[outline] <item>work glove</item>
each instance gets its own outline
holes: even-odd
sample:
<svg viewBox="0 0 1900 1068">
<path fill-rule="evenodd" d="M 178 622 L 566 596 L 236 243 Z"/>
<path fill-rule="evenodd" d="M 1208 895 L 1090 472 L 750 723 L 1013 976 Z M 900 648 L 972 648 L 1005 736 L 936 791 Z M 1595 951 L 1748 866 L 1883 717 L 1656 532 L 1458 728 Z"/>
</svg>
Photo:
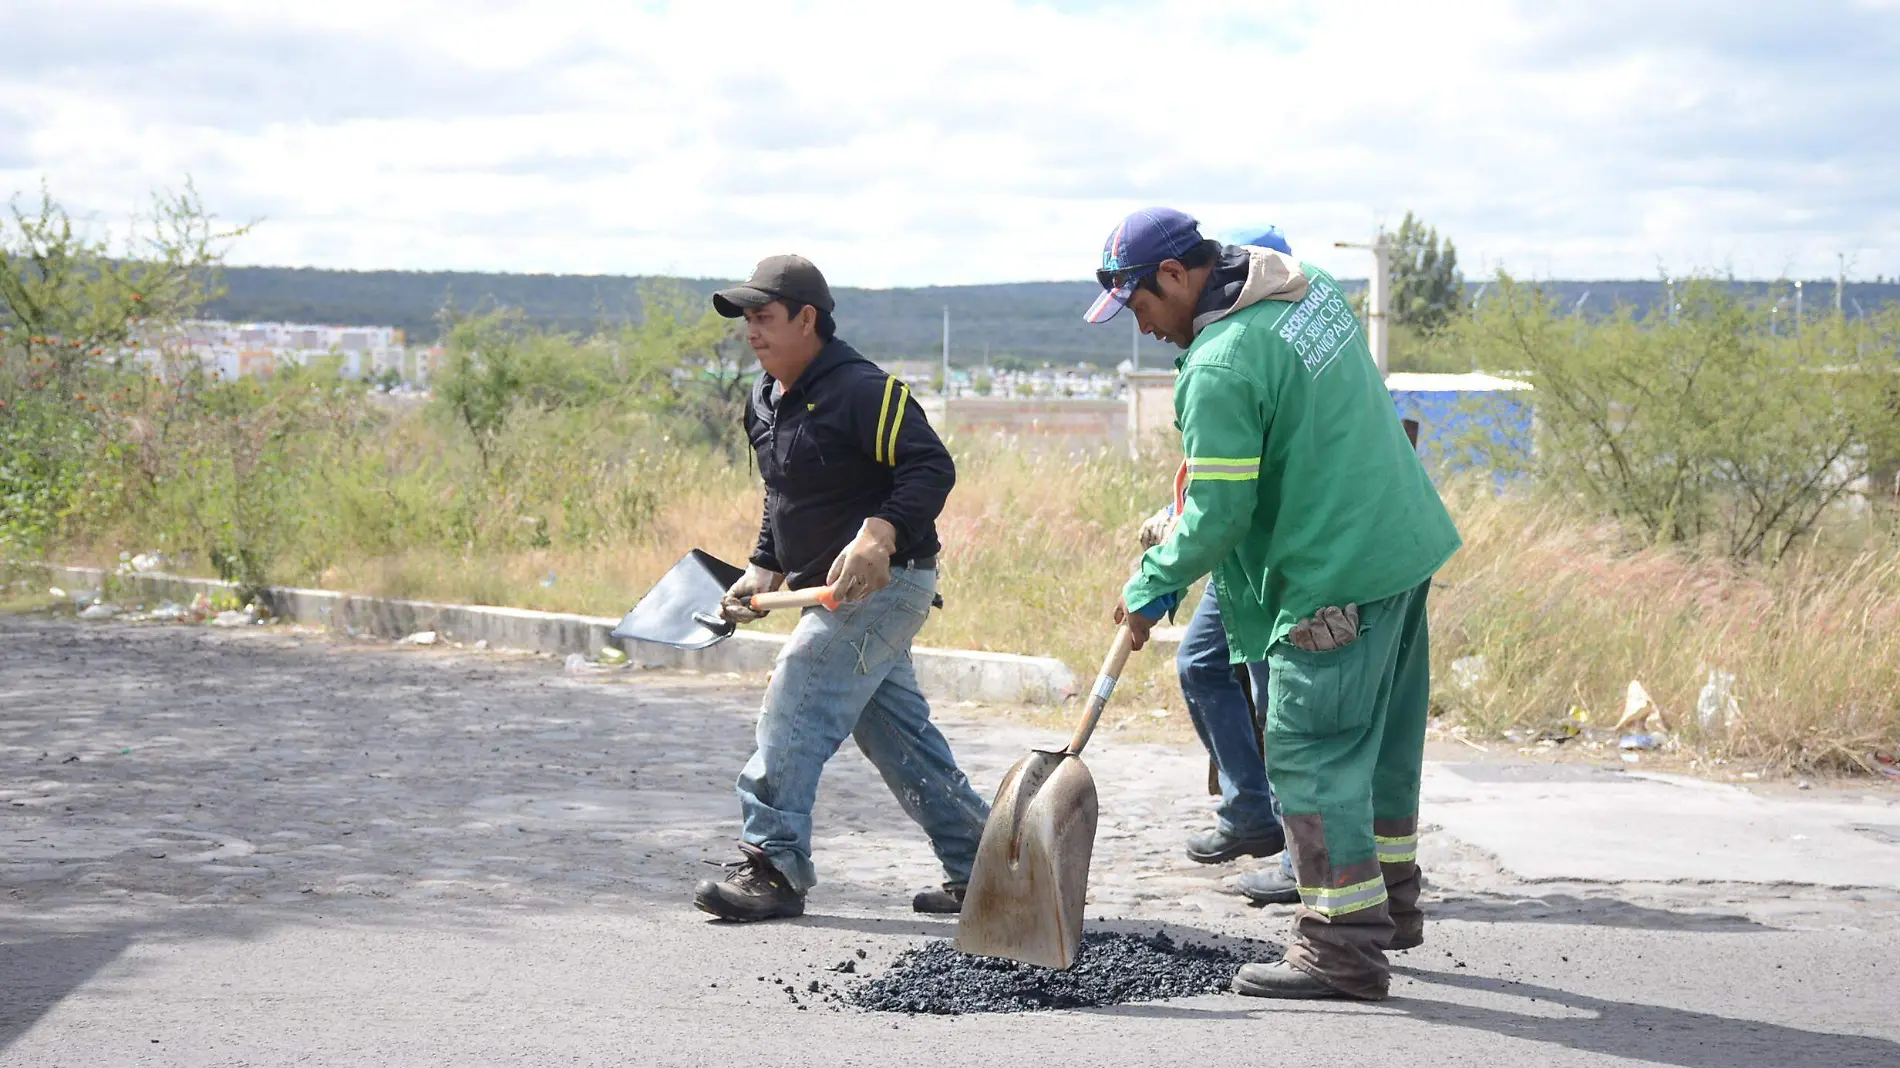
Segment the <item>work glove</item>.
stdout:
<svg viewBox="0 0 1900 1068">
<path fill-rule="evenodd" d="M 1166 539 L 1172 531 L 1176 521 L 1174 506 L 1172 502 L 1142 522 L 1138 536 L 1140 547 L 1145 550 L 1153 547 Z"/>
<path fill-rule="evenodd" d="M 740 578 L 726 592 L 721 601 L 720 614 L 723 618 L 734 623 L 749 623 L 765 617 L 769 612 L 752 610 L 748 602 L 753 595 L 777 590 L 784 581 L 784 575 L 767 569 L 757 564 L 750 564 Z"/>
<path fill-rule="evenodd" d="M 1288 635 L 1288 641 L 1296 647 L 1309 652 L 1329 652 L 1349 645 L 1359 638 L 1360 613 L 1357 604 L 1348 604 L 1344 608 L 1324 607 L 1313 616 L 1299 622 Z"/>
<path fill-rule="evenodd" d="M 888 521 L 876 518 L 865 519 L 858 534 L 837 557 L 829 571 L 827 581 L 840 601 L 860 601 L 888 586 L 892 581 L 890 561 L 896 547 L 896 530 Z"/>
</svg>

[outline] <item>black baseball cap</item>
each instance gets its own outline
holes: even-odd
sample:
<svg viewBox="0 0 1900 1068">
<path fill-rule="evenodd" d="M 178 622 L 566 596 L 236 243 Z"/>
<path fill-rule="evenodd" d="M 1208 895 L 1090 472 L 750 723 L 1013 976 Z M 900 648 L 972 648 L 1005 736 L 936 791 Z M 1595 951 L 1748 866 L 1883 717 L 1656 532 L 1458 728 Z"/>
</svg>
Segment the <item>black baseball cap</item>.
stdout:
<svg viewBox="0 0 1900 1068">
<path fill-rule="evenodd" d="M 769 257 L 759 262 L 750 280 L 744 284 L 714 292 L 712 302 L 719 315 L 729 318 L 741 317 L 745 308 L 758 308 L 777 300 L 783 300 L 812 305 L 828 315 L 834 310 L 834 302 L 825 279 L 817 267 L 802 256 L 788 254 Z"/>
</svg>

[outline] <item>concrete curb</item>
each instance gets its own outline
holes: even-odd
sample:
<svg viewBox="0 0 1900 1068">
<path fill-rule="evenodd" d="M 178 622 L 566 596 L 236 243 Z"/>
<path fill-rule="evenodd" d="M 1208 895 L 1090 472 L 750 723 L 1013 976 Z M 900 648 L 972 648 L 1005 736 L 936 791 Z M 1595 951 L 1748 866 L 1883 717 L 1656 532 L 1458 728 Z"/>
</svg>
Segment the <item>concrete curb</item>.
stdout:
<svg viewBox="0 0 1900 1068">
<path fill-rule="evenodd" d="M 582 653 L 592 656 L 608 646 L 621 648 L 637 666 L 716 672 L 762 673 L 771 670 L 787 638 L 781 635 L 742 632 L 708 649 L 693 651 L 609 637 L 619 619 L 488 606 L 460 605 L 363 596 L 318 589 L 269 588 L 262 597 L 272 614 L 286 621 L 319 626 L 356 636 L 398 638 L 420 631 L 435 631 L 445 640 L 471 644 L 485 639 L 492 648 L 557 654 Z M 1058 659 L 1000 653 L 915 647 L 911 653 L 920 686 L 931 699 L 1008 703 L 1055 703 L 1075 694 L 1075 675 Z M 148 603 L 163 599 L 186 603 L 199 593 L 236 592 L 234 584 L 154 572 L 119 574 L 101 569 L 39 565 L 51 584 L 70 589 L 103 589 L 109 580 L 115 590 L 134 593 Z"/>
</svg>

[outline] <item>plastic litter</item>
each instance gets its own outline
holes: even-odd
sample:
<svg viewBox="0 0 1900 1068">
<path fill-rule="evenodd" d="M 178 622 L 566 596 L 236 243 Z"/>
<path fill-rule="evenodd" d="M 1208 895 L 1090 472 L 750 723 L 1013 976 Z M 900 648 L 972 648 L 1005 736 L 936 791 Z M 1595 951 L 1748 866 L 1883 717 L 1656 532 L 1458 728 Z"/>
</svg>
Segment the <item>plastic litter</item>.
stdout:
<svg viewBox="0 0 1900 1068">
<path fill-rule="evenodd" d="M 236 610 L 227 610 L 219 613 L 209 621 L 211 626 L 230 628 L 248 626 L 253 622 L 252 617 L 245 612 Z"/>
<path fill-rule="evenodd" d="M 1619 731 L 1641 732 L 1652 714 L 1660 715 L 1660 711 L 1639 681 L 1632 679 L 1627 689 L 1624 713 L 1613 729 Z"/>
<path fill-rule="evenodd" d="M 628 661 L 628 656 L 623 650 L 612 646 L 602 647 L 597 656 L 598 662 L 603 665 L 612 666 L 625 665 Z"/>
<path fill-rule="evenodd" d="M 1619 742 L 1619 750 L 1654 750 L 1662 747 L 1663 739 L 1653 734 L 1637 733 L 1623 736 Z"/>
<path fill-rule="evenodd" d="M 398 640 L 398 644 L 424 646 L 431 646 L 437 644 L 439 640 L 437 632 L 431 630 L 414 632 Z"/>
<path fill-rule="evenodd" d="M 150 619 L 157 622 L 178 622 L 186 619 L 191 613 L 187 607 L 168 600 L 160 603 L 149 615 Z"/>
<path fill-rule="evenodd" d="M 79 614 L 79 618 L 86 620 L 104 620 L 111 619 L 120 614 L 121 610 L 119 606 L 108 603 L 97 603 L 84 608 Z"/>
<path fill-rule="evenodd" d="M 1461 690 L 1470 691 L 1482 684 L 1488 676 L 1487 660 L 1481 654 L 1455 659 L 1450 665 L 1453 682 Z"/>
<path fill-rule="evenodd" d="M 1697 721 L 1703 735 L 1711 735 L 1731 729 L 1739 722 L 1740 714 L 1739 702 L 1731 695 L 1736 679 L 1732 673 L 1716 670 L 1711 670 L 1707 681 L 1699 694 L 1697 704 Z"/>
</svg>

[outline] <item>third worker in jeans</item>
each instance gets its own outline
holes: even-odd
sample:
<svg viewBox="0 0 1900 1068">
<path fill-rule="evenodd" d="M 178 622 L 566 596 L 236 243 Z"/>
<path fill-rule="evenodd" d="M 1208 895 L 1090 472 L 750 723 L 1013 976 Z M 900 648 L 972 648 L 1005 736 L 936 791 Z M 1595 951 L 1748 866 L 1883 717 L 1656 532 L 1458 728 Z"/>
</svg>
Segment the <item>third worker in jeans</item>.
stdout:
<svg viewBox="0 0 1900 1068">
<path fill-rule="evenodd" d="M 1221 798 L 1214 827 L 1189 836 L 1186 854 L 1198 863 L 1220 863 L 1242 856 L 1269 857 L 1279 853 L 1280 863 L 1240 876 L 1234 886 L 1254 904 L 1297 904 L 1300 899 L 1280 820 L 1280 807 L 1272 792 L 1251 702 L 1231 657 L 1214 584 L 1208 584 L 1177 650 L 1177 675 L 1193 726 L 1214 764 Z M 1176 506 L 1172 501 L 1142 524 L 1139 539 L 1144 551 L 1164 541 L 1176 522 Z M 1235 246 L 1268 248 L 1291 256 L 1291 246 L 1277 226 L 1236 238 Z"/>
</svg>

